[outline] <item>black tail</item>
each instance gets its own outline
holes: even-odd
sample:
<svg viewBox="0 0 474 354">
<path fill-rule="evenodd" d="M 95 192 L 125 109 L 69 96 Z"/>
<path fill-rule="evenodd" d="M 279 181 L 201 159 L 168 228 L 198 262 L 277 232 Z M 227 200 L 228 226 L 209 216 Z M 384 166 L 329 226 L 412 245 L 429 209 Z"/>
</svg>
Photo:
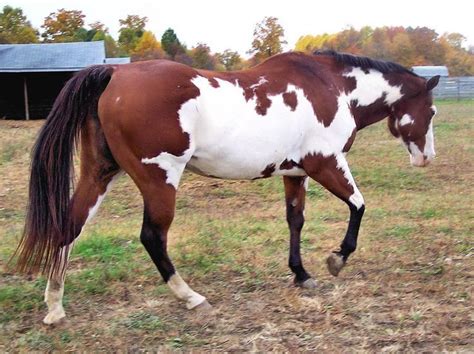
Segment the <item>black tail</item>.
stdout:
<svg viewBox="0 0 474 354">
<path fill-rule="evenodd" d="M 34 146 L 32 154 L 31 173 L 29 188 L 29 197 L 24 232 L 16 253 L 18 257 L 16 269 L 21 272 L 35 273 L 39 271 L 44 273 L 61 271 L 60 255 L 61 248 L 66 246 L 66 251 L 75 236 L 70 217 L 70 193 L 73 176 L 73 154 L 86 119 L 90 115 L 97 117 L 97 106 L 98 100 L 110 80 L 113 70 L 111 66 L 100 65 L 90 67 L 79 72 L 67 82 L 57 98 L 43 128 L 41 130 Z"/>
</svg>

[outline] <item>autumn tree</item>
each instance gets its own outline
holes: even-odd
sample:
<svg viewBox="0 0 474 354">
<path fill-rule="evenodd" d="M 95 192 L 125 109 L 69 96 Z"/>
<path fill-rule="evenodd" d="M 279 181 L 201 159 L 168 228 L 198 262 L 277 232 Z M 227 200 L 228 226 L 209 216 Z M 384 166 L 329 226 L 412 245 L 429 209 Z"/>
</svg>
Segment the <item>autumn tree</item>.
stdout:
<svg viewBox="0 0 474 354">
<path fill-rule="evenodd" d="M 146 24 L 149 18 L 145 17 L 141 17 L 137 15 L 129 15 L 124 19 L 119 20 L 120 25 L 118 42 L 123 52 L 126 53 L 131 54 L 135 48 L 138 42 L 144 33 Z"/>
<path fill-rule="evenodd" d="M 278 23 L 278 19 L 275 17 L 265 17 L 261 22 L 256 25 L 253 35 L 252 47 L 249 51 L 249 54 L 253 54 L 260 60 L 267 58 L 271 56 L 282 52 L 282 45 L 288 43 L 283 39 L 284 35 L 284 28 Z"/>
<path fill-rule="evenodd" d="M 216 65 L 216 60 L 212 54 L 209 46 L 203 43 L 198 43 L 195 47 L 190 50 L 189 55 L 192 60 L 192 66 L 199 69 L 214 70 Z"/>
<path fill-rule="evenodd" d="M 146 30 L 138 41 L 136 46 L 134 50 L 132 51 L 131 55 L 132 61 L 148 60 L 153 59 L 157 59 L 164 58 L 165 54 L 155 36 L 152 32 Z"/>
<path fill-rule="evenodd" d="M 242 69 L 243 63 L 242 59 L 238 52 L 230 50 L 231 49 L 226 49 L 224 52 L 216 54 L 216 59 L 224 66 L 225 70 L 229 71 L 234 70 L 238 70 Z"/>
<path fill-rule="evenodd" d="M 186 50 L 184 46 L 182 45 L 173 29 L 169 28 L 163 33 L 161 40 L 161 43 L 162 47 L 166 53 L 170 56 L 170 58 L 174 60 L 178 54 L 184 54 Z"/>
<path fill-rule="evenodd" d="M 32 27 L 30 22 L 28 21 L 21 8 L 14 8 L 10 6 L 4 6 L 2 12 L 0 12 L 0 43 L 34 43 L 38 41 L 38 32 Z"/>
<path fill-rule="evenodd" d="M 119 57 L 121 53 L 116 41 L 115 40 L 108 32 L 107 28 L 105 28 L 105 32 L 101 30 L 94 31 L 94 35 L 91 40 L 92 41 L 104 41 L 105 47 L 106 57 L 108 58 Z M 89 31 L 93 31 L 94 29 L 93 28 Z"/>
<path fill-rule="evenodd" d="M 363 27 L 360 31 L 350 28 L 337 33 L 318 35 L 307 35 L 300 37 L 295 46 L 296 50 L 311 52 L 317 49 L 334 49 L 339 51 L 365 55 L 371 57 L 398 62 L 407 67 L 418 65 L 446 65 L 451 75 L 474 75 L 474 52 L 464 48 L 465 38 L 461 33 L 447 33 L 440 36 L 432 29 L 425 27 L 409 28 L 399 27 L 381 27 L 373 29 L 369 27 Z"/>
<path fill-rule="evenodd" d="M 45 18 L 43 25 L 40 27 L 44 28 L 44 32 L 41 35 L 46 42 L 69 42 L 81 40 L 87 31 L 83 28 L 85 15 L 79 10 L 66 10 L 63 8 L 51 13 Z"/>
</svg>

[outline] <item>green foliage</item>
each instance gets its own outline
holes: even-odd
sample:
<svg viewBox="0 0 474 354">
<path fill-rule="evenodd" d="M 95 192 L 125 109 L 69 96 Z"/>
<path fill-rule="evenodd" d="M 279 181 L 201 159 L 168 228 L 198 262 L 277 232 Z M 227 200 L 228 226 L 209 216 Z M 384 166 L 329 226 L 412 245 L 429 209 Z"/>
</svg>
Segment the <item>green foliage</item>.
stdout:
<svg viewBox="0 0 474 354">
<path fill-rule="evenodd" d="M 173 29 L 169 28 L 163 33 L 161 40 L 161 44 L 164 51 L 173 59 L 175 59 L 178 54 L 182 54 L 186 51 L 185 50 L 184 46 L 182 45 Z"/>
<path fill-rule="evenodd" d="M 212 56 L 210 51 L 210 47 L 203 43 L 199 43 L 198 45 L 191 50 L 189 55 L 192 59 L 192 66 L 196 68 L 201 69 L 211 70 L 215 69 L 216 59 Z"/>
<path fill-rule="evenodd" d="M 250 54 L 255 54 L 256 59 L 261 60 L 282 52 L 282 45 L 288 43 L 283 39 L 284 35 L 284 28 L 278 23 L 278 19 L 275 17 L 265 17 L 261 22 L 257 24 L 253 34 L 254 38 L 252 43 L 252 47 L 249 51 Z"/>
<path fill-rule="evenodd" d="M 148 18 L 146 17 L 141 17 L 137 15 L 127 15 L 126 19 L 120 19 L 119 22 L 121 27 L 119 30 L 119 37 L 118 42 L 120 47 L 123 52 L 129 55 L 134 51 L 141 37 L 143 36 Z"/>
<path fill-rule="evenodd" d="M 87 30 L 83 29 L 85 15 L 79 10 L 66 10 L 63 8 L 51 13 L 45 18 L 43 25 L 40 27 L 44 28 L 44 32 L 41 35 L 45 42 L 71 42 L 80 40 L 84 41 L 87 36 Z"/>
<path fill-rule="evenodd" d="M 8 5 L 3 7 L 3 9 L 0 13 L 0 44 L 11 43 L 34 43 L 38 42 L 38 32 L 31 25 L 29 21 L 28 21 L 21 8 L 14 8 Z"/>
<path fill-rule="evenodd" d="M 458 33 L 448 33 L 440 36 L 432 29 L 425 27 L 409 28 L 399 27 L 381 27 L 373 29 L 369 27 L 363 27 L 359 31 L 351 27 L 338 33 L 317 35 L 307 35 L 300 37 L 295 46 L 295 50 L 309 52 L 321 49 L 330 49 L 364 55 L 381 59 L 395 61 L 407 67 L 418 65 L 447 65 L 452 76 L 474 75 L 474 54 L 463 48 L 465 37 Z"/>
<path fill-rule="evenodd" d="M 243 65 L 243 61 L 241 57 L 238 52 L 230 50 L 231 49 L 227 49 L 222 53 L 217 53 L 216 56 L 217 61 L 224 66 L 226 71 L 237 70 L 242 69 Z"/>
</svg>

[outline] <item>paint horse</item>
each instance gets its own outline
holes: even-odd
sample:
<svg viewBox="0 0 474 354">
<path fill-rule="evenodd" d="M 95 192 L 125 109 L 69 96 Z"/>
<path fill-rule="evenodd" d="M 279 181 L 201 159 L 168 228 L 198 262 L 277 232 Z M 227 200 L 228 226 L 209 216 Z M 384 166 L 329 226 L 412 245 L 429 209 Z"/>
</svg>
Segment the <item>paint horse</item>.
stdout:
<svg viewBox="0 0 474 354">
<path fill-rule="evenodd" d="M 309 176 L 349 205 L 350 214 L 348 228 L 339 250 L 331 254 L 327 260 L 328 271 L 336 277 L 356 248 L 359 228 L 364 211 L 364 200 L 351 174 L 345 155 L 350 149 L 357 131 L 386 117 L 391 133 L 403 141 L 415 166 L 426 166 L 434 157 L 432 118 L 436 111 L 432 101 L 432 89 L 438 84 L 439 76 L 426 80 L 397 64 L 328 51 L 309 55 L 293 52 L 275 56 L 251 69 L 233 72 L 217 72 L 194 69 L 178 63 L 162 60 L 116 66 L 104 65 L 90 67 L 76 74 L 63 88 L 34 146 L 25 232 L 18 248 L 18 270 L 25 272 L 41 271 L 49 276 L 45 297 L 49 312 L 43 321 L 48 324 L 55 323 L 65 316 L 62 304 L 64 276 L 71 245 L 95 213 L 114 180 L 122 172 L 128 173 L 138 187 L 144 199 L 144 214 L 140 239 L 163 278 L 177 297 L 185 302 L 188 309 L 210 307 L 205 297 L 192 290 L 176 271 L 167 253 L 167 234 L 175 214 L 175 198 L 184 169 L 206 176 L 225 179 L 254 179 L 283 175 L 290 239 L 289 266 L 295 275 L 294 284 L 311 289 L 315 283 L 303 266 L 300 254 L 300 235 L 304 222 L 305 193 Z M 81 166 L 80 177 L 71 199 L 72 160 L 75 144 L 81 140 Z"/>
</svg>

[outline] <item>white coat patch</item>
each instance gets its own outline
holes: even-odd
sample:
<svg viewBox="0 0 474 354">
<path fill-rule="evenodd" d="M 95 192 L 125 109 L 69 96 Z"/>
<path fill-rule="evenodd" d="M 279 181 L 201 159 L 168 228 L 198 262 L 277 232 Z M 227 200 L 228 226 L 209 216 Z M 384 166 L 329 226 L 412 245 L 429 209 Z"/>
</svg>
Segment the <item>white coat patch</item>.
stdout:
<svg viewBox="0 0 474 354">
<path fill-rule="evenodd" d="M 367 106 L 375 102 L 385 94 L 385 102 L 388 106 L 398 101 L 403 96 L 401 92 L 401 86 L 392 86 L 384 77 L 382 73 L 371 68 L 367 74 L 361 68 L 355 67 L 349 72 L 343 75 L 347 77 L 354 77 L 356 80 L 356 89 L 349 94 L 350 97 L 357 100 L 359 106 Z"/>
<path fill-rule="evenodd" d="M 206 175 L 227 179 L 252 179 L 262 177 L 262 173 L 270 166 L 276 166 L 271 175 L 306 176 L 304 170 L 297 167 L 290 169 L 279 169 L 284 160 L 298 162 L 308 155 L 335 156 L 341 152 L 356 127 L 350 108 L 350 102 L 356 99 L 359 105 L 369 105 L 384 95 L 386 103 L 391 104 L 401 97 L 400 87 L 391 86 L 380 72 L 372 70 L 367 74 L 357 67 L 344 75 L 356 78 L 357 84 L 356 89 L 348 94 L 342 92 L 337 100 L 338 105 L 336 114 L 329 126 L 325 127 L 316 117 L 312 105 L 301 88 L 288 84 L 285 92 L 273 95 L 266 94 L 271 103 L 263 116 L 255 111 L 258 104 L 256 95 L 246 101 L 244 89 L 237 83 L 215 78 L 219 85 L 212 85 L 207 77 L 197 76 L 191 81 L 200 91 L 200 95 L 183 104 L 178 113 L 182 130 L 190 136 L 189 148 L 179 157 L 163 151 L 155 157 L 143 157 L 141 161 L 146 164 L 156 164 L 166 172 L 167 182 L 176 188 L 186 164 L 190 170 Z M 298 103 L 294 109 L 285 104 L 284 93 L 294 93 Z M 254 89 L 268 81 L 264 77 L 260 77 L 259 81 L 250 88 Z"/>
<path fill-rule="evenodd" d="M 194 131 L 195 151 L 188 165 L 193 169 L 198 170 L 208 175 L 229 179 L 251 179 L 260 177 L 267 166 L 273 165 L 277 168 L 271 175 L 282 175 L 305 176 L 303 169 L 280 170 L 279 166 L 284 161 L 299 161 L 309 154 L 319 154 L 329 156 L 342 150 L 355 127 L 355 123 L 351 115 L 346 97 L 340 98 L 338 111 L 329 127 L 325 127 L 315 116 L 312 104 L 307 98 L 303 90 L 293 85 L 288 85 L 286 91 L 279 94 L 267 96 L 271 103 L 264 116 L 257 114 L 255 109 L 257 105 L 257 97 L 245 100 L 243 89 L 234 83 L 218 79 L 219 87 L 213 87 L 205 77 L 195 77 L 192 82 L 200 89 L 200 96 L 190 102 L 195 101 L 196 109 L 199 113 Z M 298 104 L 293 111 L 284 101 L 283 94 L 287 92 L 295 92 Z"/>
<path fill-rule="evenodd" d="M 339 154 L 336 156 L 337 166 L 338 168 L 343 171 L 346 181 L 352 186 L 354 193 L 349 197 L 349 201 L 359 210 L 365 203 L 362 195 L 358 189 L 356 184 L 351 173 L 346 159 L 343 154 Z"/>
<path fill-rule="evenodd" d="M 400 120 L 400 121 L 399 125 L 402 126 L 409 125 L 407 124 L 412 124 L 414 123 L 414 119 L 408 114 L 404 114 Z"/>
</svg>

